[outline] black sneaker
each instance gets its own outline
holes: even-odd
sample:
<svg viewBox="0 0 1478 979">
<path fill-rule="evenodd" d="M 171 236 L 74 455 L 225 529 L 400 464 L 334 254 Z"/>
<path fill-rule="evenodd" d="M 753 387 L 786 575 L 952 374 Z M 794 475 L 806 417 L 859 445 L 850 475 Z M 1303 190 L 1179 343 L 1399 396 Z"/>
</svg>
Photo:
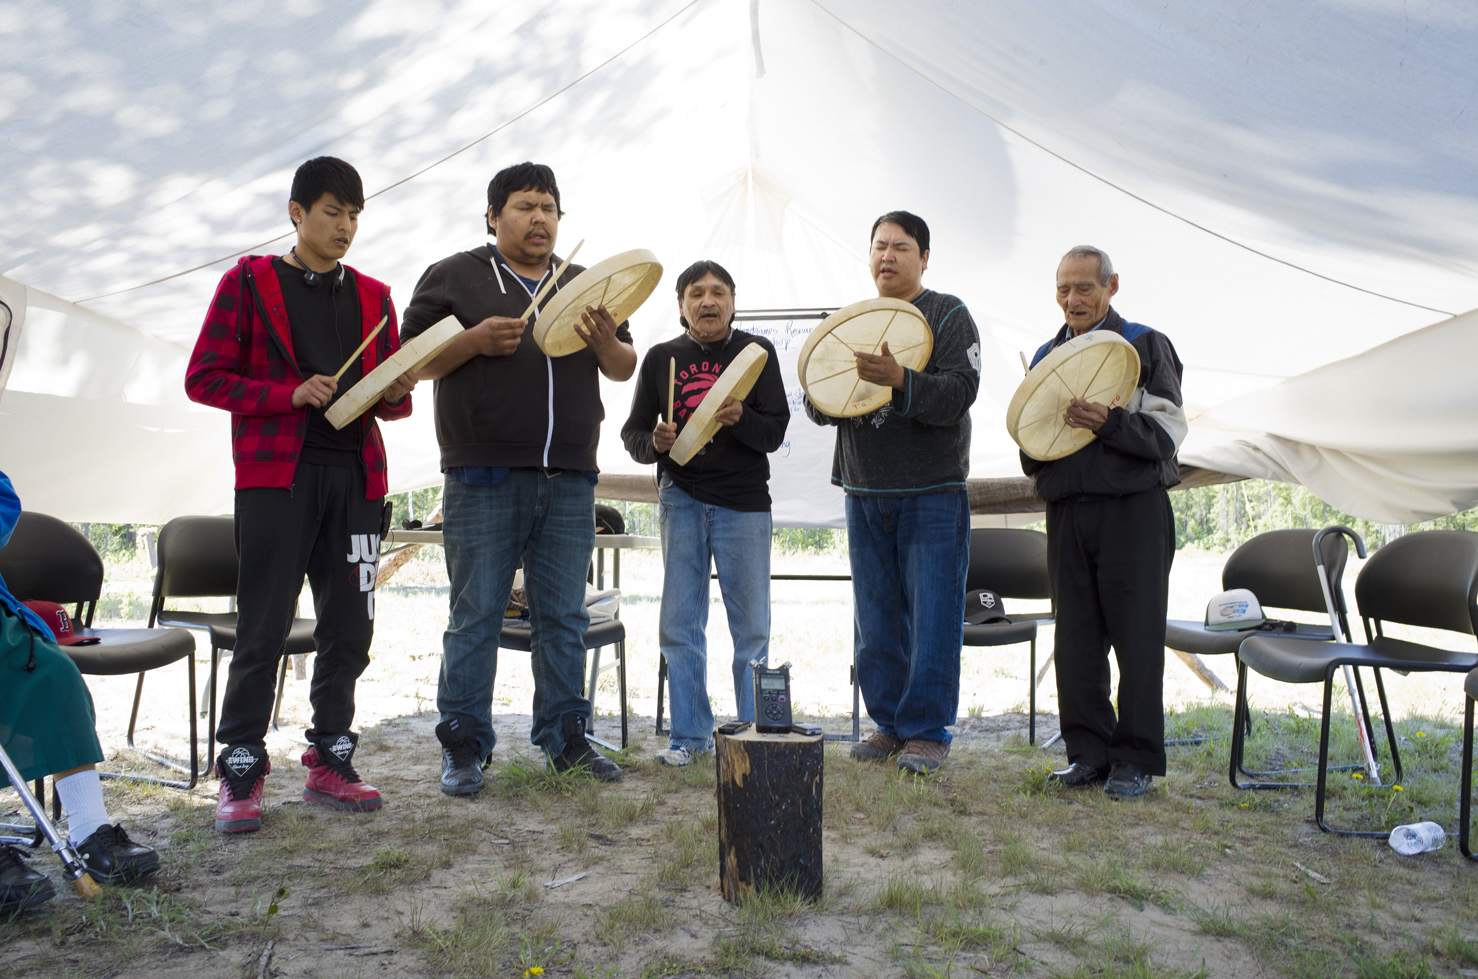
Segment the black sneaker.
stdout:
<svg viewBox="0 0 1478 979">
<path fill-rule="evenodd" d="M 1082 762 L 1073 762 L 1066 769 L 1053 771 L 1047 776 L 1047 781 L 1071 789 L 1083 788 L 1101 782 L 1107 777 L 1109 770 L 1105 768 L 1098 768 Z"/>
<path fill-rule="evenodd" d="M 55 890 L 47 876 L 31 869 L 21 858 L 19 852 L 12 846 L 0 845 L 0 914 L 7 916 L 41 904 L 54 896 Z"/>
<path fill-rule="evenodd" d="M 1141 773 L 1138 767 L 1128 763 L 1114 763 L 1104 783 L 1104 794 L 1110 798 L 1119 801 L 1143 798 L 1152 782 L 1152 777 Z"/>
<path fill-rule="evenodd" d="M 585 737 L 586 717 L 571 712 L 563 717 L 562 726 L 566 744 L 560 755 L 548 757 L 550 769 L 556 772 L 585 771 L 600 781 L 616 781 L 622 776 L 622 770 L 614 763 L 596 751 Z"/>
<path fill-rule="evenodd" d="M 476 719 L 470 715 L 458 713 L 436 726 L 435 733 L 442 747 L 441 791 L 448 796 L 474 795 L 484 788 L 481 750 L 476 735 Z"/>
<path fill-rule="evenodd" d="M 161 864 L 155 850 L 131 840 L 120 824 L 103 826 L 76 846 L 78 854 L 89 873 L 98 883 L 113 884 L 133 881 L 157 870 Z"/>
</svg>

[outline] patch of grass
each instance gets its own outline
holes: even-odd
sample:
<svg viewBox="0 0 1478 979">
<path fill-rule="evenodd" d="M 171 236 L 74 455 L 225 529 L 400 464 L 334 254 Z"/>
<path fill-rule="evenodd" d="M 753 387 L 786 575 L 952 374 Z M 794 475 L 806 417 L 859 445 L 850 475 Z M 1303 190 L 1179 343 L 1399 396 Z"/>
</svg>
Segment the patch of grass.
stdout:
<svg viewBox="0 0 1478 979">
<path fill-rule="evenodd" d="M 592 932 L 595 938 L 620 951 L 636 936 L 646 933 L 668 931 L 673 925 L 673 916 L 655 896 L 631 893 L 615 904 L 609 905 L 598 913 Z"/>
<path fill-rule="evenodd" d="M 455 923 L 446 928 L 420 920 L 419 914 L 413 909 L 411 925 L 407 936 L 410 944 L 426 951 L 431 965 L 459 979 L 479 979 L 489 974 L 490 966 L 510 960 L 518 947 L 517 933 L 511 928 L 500 905 L 483 897 L 464 899 Z"/>
<path fill-rule="evenodd" d="M 573 796 L 595 782 L 588 771 L 578 770 L 555 772 L 549 769 L 542 760 L 517 755 L 498 766 L 491 774 L 490 783 L 500 794 L 512 797 L 527 797 L 545 795 Z"/>
<path fill-rule="evenodd" d="M 1433 944 L 1436 951 L 1452 961 L 1469 966 L 1478 965 L 1478 942 L 1464 935 L 1455 927 L 1451 927 L 1445 931 L 1433 937 Z"/>
<path fill-rule="evenodd" d="M 1205 848 L 1188 841 L 1168 841 L 1162 840 L 1151 848 L 1145 859 L 1148 868 L 1158 872 L 1171 872 L 1193 877 L 1202 874 L 1208 865 L 1210 858 Z"/>
<path fill-rule="evenodd" d="M 742 921 L 749 927 L 768 928 L 777 921 L 827 909 L 830 905 L 831 897 L 824 896 L 817 902 L 793 889 L 770 886 L 759 886 L 738 903 Z"/>
<path fill-rule="evenodd" d="M 617 791 L 611 790 L 599 793 L 595 816 L 600 825 L 610 828 L 621 827 L 651 815 L 655 811 L 660 800 L 657 791 L 649 792 L 639 798 L 621 794 Z"/>
<path fill-rule="evenodd" d="M 970 880 L 978 879 L 985 875 L 987 863 L 986 855 L 981 839 L 968 829 L 960 829 L 954 839 L 956 866 L 963 877 Z"/>
<path fill-rule="evenodd" d="M 701 877 L 712 874 L 718 864 L 718 842 L 716 833 L 703 828 L 700 822 L 675 819 L 663 823 L 663 842 L 659 844 L 653 855 L 654 868 L 653 875 L 655 880 L 665 883 L 693 884 Z"/>
<path fill-rule="evenodd" d="M 1205 908 L 1191 903 L 1188 909 L 1188 914 L 1201 932 L 1211 936 L 1222 937 L 1248 937 L 1251 933 L 1251 929 L 1246 919 L 1234 911 L 1230 902 L 1220 906 L 1213 905 Z"/>
<path fill-rule="evenodd" d="M 565 849 L 573 853 L 583 853 L 588 849 L 590 841 L 589 827 L 583 819 L 568 819 L 559 821 L 558 828 L 561 841 Z"/>
<path fill-rule="evenodd" d="M 879 911 L 892 910 L 914 919 L 919 918 L 925 905 L 940 903 L 939 895 L 932 885 L 911 871 L 900 871 L 885 878 L 875 894 L 871 903 L 871 908 Z"/>
</svg>

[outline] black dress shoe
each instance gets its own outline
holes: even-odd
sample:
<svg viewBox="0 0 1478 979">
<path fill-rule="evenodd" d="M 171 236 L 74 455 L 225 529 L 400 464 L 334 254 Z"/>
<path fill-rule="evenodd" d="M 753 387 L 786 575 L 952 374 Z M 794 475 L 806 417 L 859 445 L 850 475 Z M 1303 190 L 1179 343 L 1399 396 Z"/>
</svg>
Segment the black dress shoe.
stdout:
<svg viewBox="0 0 1478 979">
<path fill-rule="evenodd" d="M 13 913 L 38 905 L 54 896 L 55 889 L 45 874 L 32 870 L 21 858 L 18 851 L 12 846 L 0 845 L 0 922 Z"/>
<path fill-rule="evenodd" d="M 1141 773 L 1137 766 L 1126 763 L 1116 763 L 1112 767 L 1105 782 L 1103 791 L 1109 798 L 1120 801 L 1141 798 L 1145 795 L 1152 781 L 1152 777 Z"/>
<path fill-rule="evenodd" d="M 1108 770 L 1092 766 L 1079 762 L 1074 762 L 1065 769 L 1051 772 L 1048 776 L 1048 782 L 1059 784 L 1066 788 L 1082 788 L 1103 781 L 1108 774 Z"/>
<path fill-rule="evenodd" d="M 155 850 L 131 840 L 120 825 L 104 825 L 75 847 L 90 876 L 100 883 L 116 884 L 135 880 L 157 870 L 161 863 Z"/>
</svg>

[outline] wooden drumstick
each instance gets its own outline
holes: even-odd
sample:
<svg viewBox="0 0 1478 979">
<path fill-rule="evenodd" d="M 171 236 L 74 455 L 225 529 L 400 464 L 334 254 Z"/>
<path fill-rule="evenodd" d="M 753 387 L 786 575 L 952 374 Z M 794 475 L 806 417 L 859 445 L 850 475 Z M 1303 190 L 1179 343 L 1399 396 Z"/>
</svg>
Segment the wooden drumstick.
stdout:
<svg viewBox="0 0 1478 979">
<path fill-rule="evenodd" d="M 334 380 L 338 381 L 371 342 L 385 326 L 388 321 L 388 315 L 381 320 L 377 326 L 362 342 L 334 375 Z"/>
<path fill-rule="evenodd" d="M 1018 351 L 1019 356 L 1025 373 L 1030 374 L 1030 366 L 1023 352 Z"/>
<path fill-rule="evenodd" d="M 583 238 L 570 253 L 544 286 L 534 297 L 529 306 L 519 319 L 528 319 L 568 267 L 575 256 L 583 245 Z"/>
<path fill-rule="evenodd" d="M 667 405 L 667 422 L 670 426 L 673 422 L 675 394 L 675 357 L 670 358 L 669 380 L 668 391 L 669 395 Z"/>
</svg>

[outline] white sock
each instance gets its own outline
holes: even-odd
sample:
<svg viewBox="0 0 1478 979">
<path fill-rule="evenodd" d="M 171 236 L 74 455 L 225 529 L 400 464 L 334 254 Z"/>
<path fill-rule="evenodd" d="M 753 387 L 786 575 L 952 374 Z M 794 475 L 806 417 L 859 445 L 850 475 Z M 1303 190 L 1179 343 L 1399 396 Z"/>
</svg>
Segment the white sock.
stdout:
<svg viewBox="0 0 1478 979">
<path fill-rule="evenodd" d="M 55 781 L 54 789 L 61 799 L 63 809 L 68 818 L 68 834 L 71 844 L 79 844 L 103 826 L 111 823 L 103 801 L 100 776 L 95 769 L 88 769 Z"/>
</svg>

